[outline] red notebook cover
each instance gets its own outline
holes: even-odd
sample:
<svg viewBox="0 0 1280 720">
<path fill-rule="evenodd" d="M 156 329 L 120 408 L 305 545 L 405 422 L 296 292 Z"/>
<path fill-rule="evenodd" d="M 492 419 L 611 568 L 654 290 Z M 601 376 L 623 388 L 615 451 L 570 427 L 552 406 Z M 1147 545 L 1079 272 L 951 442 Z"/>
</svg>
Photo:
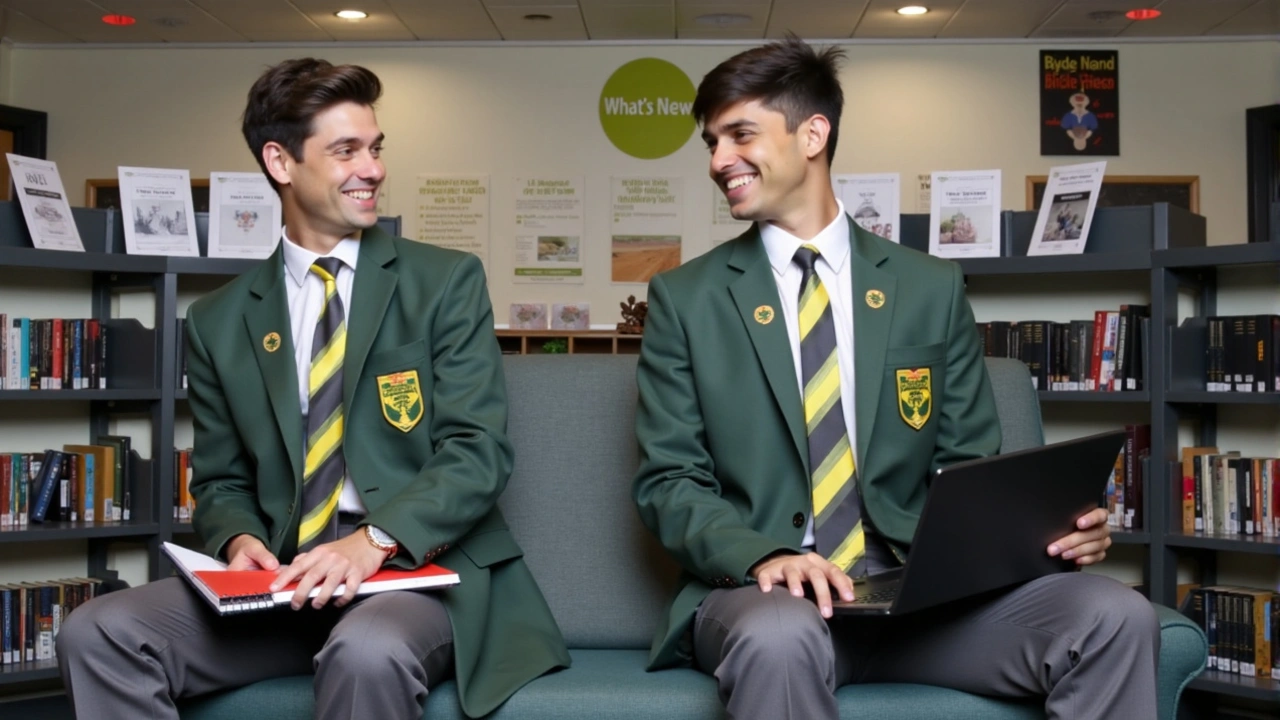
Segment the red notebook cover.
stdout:
<svg viewBox="0 0 1280 720">
<path fill-rule="evenodd" d="M 265 595 L 270 593 L 270 585 L 278 575 L 275 571 L 257 570 L 238 571 L 220 570 L 197 570 L 192 573 L 198 578 L 219 598 L 230 599 Z M 372 588 L 382 583 L 393 581 L 407 582 L 418 588 L 457 584 L 457 577 L 455 573 L 438 565 L 430 564 L 414 570 L 404 570 L 392 568 L 383 569 L 366 579 L 361 585 L 361 589 Z M 292 594 L 298 584 L 294 582 L 277 592 Z"/>
</svg>

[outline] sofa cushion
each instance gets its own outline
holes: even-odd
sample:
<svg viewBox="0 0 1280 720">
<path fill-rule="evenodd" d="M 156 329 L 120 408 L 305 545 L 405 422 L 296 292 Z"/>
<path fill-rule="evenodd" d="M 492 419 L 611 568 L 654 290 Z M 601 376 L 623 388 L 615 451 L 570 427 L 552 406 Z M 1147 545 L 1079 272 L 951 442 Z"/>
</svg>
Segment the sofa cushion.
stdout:
<svg viewBox="0 0 1280 720">
<path fill-rule="evenodd" d="M 489 717 L 493 720 L 597 720 L 603 716 L 619 720 L 713 720 L 725 717 L 711 677 L 691 669 L 679 669 L 648 673 L 644 671 L 647 653 L 641 650 L 572 650 L 573 668 L 544 676 L 526 686 Z M 1041 702 L 1010 703 L 940 688 L 908 684 L 880 684 L 842 687 L 837 694 L 842 718 L 875 718 L 879 720 L 1025 720 L 1042 717 Z M 314 712 L 311 676 L 297 676 L 260 682 L 238 691 L 213 696 L 185 704 L 182 714 L 184 720 L 240 720 L 251 717 L 279 720 L 309 720 Z M 423 720 L 466 720 L 457 701 L 453 681 L 441 684 L 429 696 Z"/>
<path fill-rule="evenodd" d="M 636 406 L 636 356 L 528 355 L 506 357 L 504 366 L 509 394 L 509 436 L 514 449 L 514 470 L 499 504 L 570 648 L 648 649 L 660 614 L 667 605 L 678 568 L 641 522 L 631 497 L 631 482 L 639 462 L 634 429 Z"/>
</svg>

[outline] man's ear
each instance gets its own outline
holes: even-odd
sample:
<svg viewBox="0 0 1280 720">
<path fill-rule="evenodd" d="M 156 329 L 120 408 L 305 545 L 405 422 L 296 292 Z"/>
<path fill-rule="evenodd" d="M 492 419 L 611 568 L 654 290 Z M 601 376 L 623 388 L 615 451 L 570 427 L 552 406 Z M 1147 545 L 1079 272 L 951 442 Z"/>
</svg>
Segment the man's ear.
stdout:
<svg viewBox="0 0 1280 720">
<path fill-rule="evenodd" d="M 807 159 L 812 159 L 820 154 L 825 156 L 827 143 L 831 128 L 829 120 L 823 115 L 817 114 L 812 116 L 806 121 L 801 129 L 804 134 L 804 148 Z"/>
<path fill-rule="evenodd" d="M 262 150 L 262 157 L 267 171 L 278 185 L 283 186 L 291 184 L 291 172 L 297 162 L 283 145 L 274 141 L 267 141 Z"/>
</svg>

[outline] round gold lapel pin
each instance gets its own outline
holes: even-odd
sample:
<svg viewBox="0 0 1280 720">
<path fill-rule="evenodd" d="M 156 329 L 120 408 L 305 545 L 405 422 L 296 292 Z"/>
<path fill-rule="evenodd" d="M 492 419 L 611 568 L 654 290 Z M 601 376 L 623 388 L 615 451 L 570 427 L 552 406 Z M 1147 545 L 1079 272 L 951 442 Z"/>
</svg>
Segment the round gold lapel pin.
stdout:
<svg viewBox="0 0 1280 720">
<path fill-rule="evenodd" d="M 754 317 L 757 322 L 763 325 L 767 325 L 772 322 L 775 316 L 775 311 L 771 306 L 763 305 L 756 308 L 754 312 Z"/>
<path fill-rule="evenodd" d="M 865 299 L 868 306 L 874 309 L 880 309 L 885 303 L 886 299 L 884 293 L 878 290 L 873 289 L 866 292 Z"/>
<path fill-rule="evenodd" d="M 263 337 L 263 346 L 266 351 L 270 353 L 278 350 L 281 344 L 281 336 L 276 332 L 270 332 Z"/>
</svg>

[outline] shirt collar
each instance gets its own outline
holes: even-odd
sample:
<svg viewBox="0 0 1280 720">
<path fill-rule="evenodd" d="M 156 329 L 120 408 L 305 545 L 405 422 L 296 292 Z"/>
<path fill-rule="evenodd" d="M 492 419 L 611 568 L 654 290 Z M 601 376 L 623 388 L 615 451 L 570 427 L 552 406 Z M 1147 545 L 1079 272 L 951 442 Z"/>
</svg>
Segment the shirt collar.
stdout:
<svg viewBox="0 0 1280 720">
<path fill-rule="evenodd" d="M 287 274 L 298 287 L 302 287 L 311 267 L 318 258 L 325 257 L 304 248 L 289 240 L 286 232 L 282 229 L 282 243 L 283 258 Z M 354 271 L 356 267 L 359 253 L 359 241 L 352 238 L 347 238 L 340 241 L 327 257 L 337 257 L 347 266 Z"/>
<path fill-rule="evenodd" d="M 760 223 L 760 233 L 772 267 L 777 274 L 784 275 L 793 264 L 795 252 L 804 244 L 811 244 L 817 248 L 821 256 L 834 271 L 839 273 L 848 256 L 850 247 L 849 227 L 843 203 L 837 198 L 838 211 L 834 220 L 810 240 L 803 240 L 770 223 Z"/>
</svg>

